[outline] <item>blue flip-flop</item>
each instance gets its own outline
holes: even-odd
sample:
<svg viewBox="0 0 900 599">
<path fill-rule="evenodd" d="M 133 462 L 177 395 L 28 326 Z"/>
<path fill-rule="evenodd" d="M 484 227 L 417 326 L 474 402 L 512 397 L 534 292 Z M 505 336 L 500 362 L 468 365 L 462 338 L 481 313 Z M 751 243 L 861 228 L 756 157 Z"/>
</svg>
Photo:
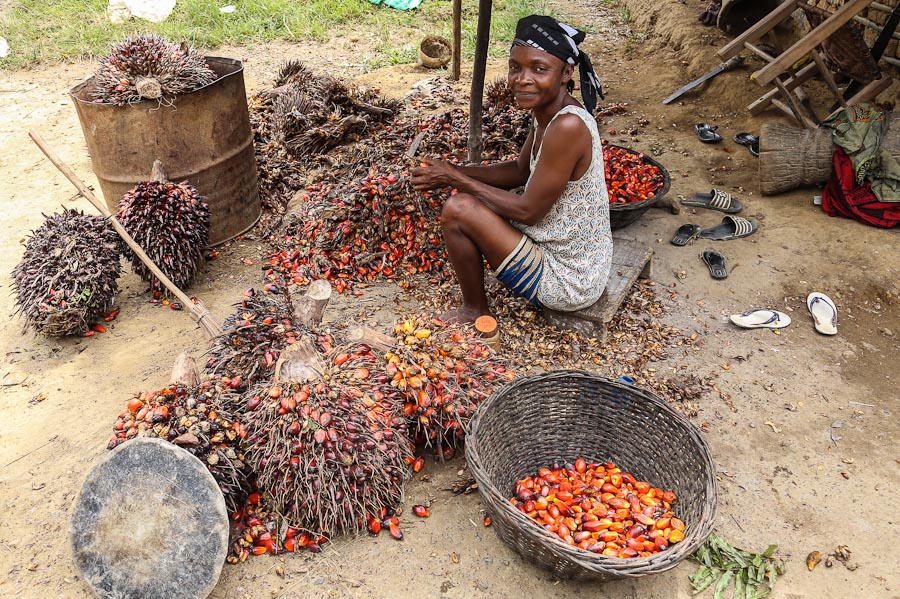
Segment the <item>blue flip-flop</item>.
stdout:
<svg viewBox="0 0 900 599">
<path fill-rule="evenodd" d="M 824 335 L 835 335 L 837 332 L 837 310 L 833 301 L 826 295 L 820 292 L 811 292 L 807 298 L 807 306 L 809 311 L 813 318 L 816 331 Z"/>
<path fill-rule="evenodd" d="M 780 329 L 789 326 L 791 322 L 790 318 L 787 314 L 774 310 L 763 308 L 758 308 L 731 315 L 730 318 L 731 322 L 738 326 L 751 329 L 756 328 Z"/>
</svg>

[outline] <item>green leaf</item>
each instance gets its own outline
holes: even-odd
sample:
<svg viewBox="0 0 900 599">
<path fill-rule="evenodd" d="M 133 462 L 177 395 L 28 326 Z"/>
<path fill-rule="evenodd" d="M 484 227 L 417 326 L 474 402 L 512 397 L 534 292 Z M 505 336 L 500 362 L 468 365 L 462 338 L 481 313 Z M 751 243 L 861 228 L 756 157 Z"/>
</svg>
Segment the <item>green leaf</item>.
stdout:
<svg viewBox="0 0 900 599">
<path fill-rule="evenodd" d="M 733 574 L 734 573 L 730 571 L 726 571 L 723 575 L 716 586 L 714 593 L 714 599 L 723 599 L 725 590 L 730 582 Z"/>
<path fill-rule="evenodd" d="M 717 572 L 710 570 L 709 575 L 701 580 L 696 584 L 694 586 L 694 595 L 701 593 L 711 586 L 714 583 L 718 576 Z"/>
<path fill-rule="evenodd" d="M 690 577 L 693 588 L 694 586 L 694 595 L 698 594 L 704 591 L 714 583 L 718 576 L 718 572 L 703 565 L 693 576 L 697 578 Z M 701 571 L 702 569 L 703 575 L 701 576 L 697 576 Z"/>
<path fill-rule="evenodd" d="M 777 550 L 778 546 L 778 545 L 774 544 L 770 544 L 767 548 L 763 553 L 762 555 L 766 558 L 771 558 Z"/>
<path fill-rule="evenodd" d="M 746 570 L 741 570 L 735 577 L 733 599 L 741 599 L 744 593 L 746 573 Z"/>
<path fill-rule="evenodd" d="M 747 580 L 747 585 L 745 591 L 745 599 L 751 599 L 754 594 L 758 588 L 758 584 L 757 584 L 751 580 Z"/>
</svg>

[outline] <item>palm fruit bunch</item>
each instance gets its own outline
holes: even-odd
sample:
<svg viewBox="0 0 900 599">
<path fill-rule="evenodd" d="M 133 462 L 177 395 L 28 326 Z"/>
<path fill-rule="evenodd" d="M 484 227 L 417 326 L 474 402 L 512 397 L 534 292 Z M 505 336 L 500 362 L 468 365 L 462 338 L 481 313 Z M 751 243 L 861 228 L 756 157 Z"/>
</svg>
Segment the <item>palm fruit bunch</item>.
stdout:
<svg viewBox="0 0 900 599">
<path fill-rule="evenodd" d="M 390 390 L 399 392 L 399 400 L 403 402 L 403 413 L 409 417 L 412 437 L 416 444 L 431 447 L 440 458 L 452 458 L 464 439 L 465 433 L 478 405 L 488 396 L 516 377 L 504 358 L 495 352 L 469 328 L 443 325 L 427 314 L 399 321 L 393 330 L 398 342 L 384 357 L 386 363 L 382 367 Z"/>
<path fill-rule="evenodd" d="M 249 492 L 248 474 L 242 444 L 242 430 L 235 408 L 238 395 L 234 381 L 225 377 L 217 380 L 209 379 L 191 388 L 176 383 L 157 390 L 140 393 L 131 398 L 115 422 L 108 449 L 112 449 L 134 437 L 157 437 L 168 441 L 185 449 L 205 463 L 222 491 L 229 510 L 233 511 L 243 504 Z"/>
<path fill-rule="evenodd" d="M 292 324 L 292 306 L 289 297 L 275 284 L 266 284 L 262 293 L 252 288 L 246 290 L 242 301 L 235 306 L 236 310 L 223 321 L 223 333 L 212 340 L 204 369 L 211 375 L 241 378 L 246 384 L 271 377 L 274 366 L 284 348 L 295 343 L 298 334 L 311 332 L 308 328 Z M 327 346 L 332 342 L 326 335 L 321 341 Z"/>
<path fill-rule="evenodd" d="M 198 271 L 209 236 L 209 208 L 195 188 L 186 182 L 176 183 L 168 180 L 159 160 L 154 162 L 150 180 L 141 182 L 123 195 L 119 202 L 117 218 L 125 229 L 166 276 L 179 288 L 186 288 Z M 152 291 L 164 292 L 164 286 L 133 251 L 126 250 L 125 255 L 132 264 L 133 271 L 150 285 Z"/>
<path fill-rule="evenodd" d="M 110 224 L 99 216 L 86 215 L 74 209 L 68 209 L 45 217 L 43 225 L 33 232 L 27 242 L 24 255 L 12 273 L 16 310 L 24 318 L 26 327 L 49 336 L 60 336 L 83 333 L 112 308 L 118 289 L 117 280 L 121 272 L 120 257 L 120 240 Z"/>
<path fill-rule="evenodd" d="M 95 75 L 92 96 L 96 102 L 121 106 L 147 99 L 169 98 L 196 90 L 215 81 L 218 75 L 207 65 L 205 58 L 185 43 L 179 45 L 153 34 L 141 34 L 113 46 L 109 55 L 102 58 L 99 69 Z"/>
<path fill-rule="evenodd" d="M 338 533 L 352 533 L 366 529 L 384 513 L 393 511 L 400 503 L 404 483 L 410 475 L 411 445 L 407 432 L 407 423 L 399 402 L 382 392 L 386 377 L 379 379 L 373 370 L 384 361 L 366 345 L 360 344 L 344 352 L 333 351 L 321 379 L 302 383 L 289 381 L 258 385 L 248 393 L 242 422 L 246 436 L 248 462 L 256 475 L 256 483 L 288 525 L 302 529 L 313 535 L 329 538 Z"/>
<path fill-rule="evenodd" d="M 354 142 L 362 132 L 375 125 L 389 121 L 399 109 L 399 101 L 384 98 L 372 90 L 353 85 L 327 74 L 314 73 L 300 61 L 293 61 L 283 64 L 275 81 L 275 88 L 262 93 L 272 100 L 271 115 L 275 140 L 296 157 L 312 159 L 349 140 Z"/>
</svg>

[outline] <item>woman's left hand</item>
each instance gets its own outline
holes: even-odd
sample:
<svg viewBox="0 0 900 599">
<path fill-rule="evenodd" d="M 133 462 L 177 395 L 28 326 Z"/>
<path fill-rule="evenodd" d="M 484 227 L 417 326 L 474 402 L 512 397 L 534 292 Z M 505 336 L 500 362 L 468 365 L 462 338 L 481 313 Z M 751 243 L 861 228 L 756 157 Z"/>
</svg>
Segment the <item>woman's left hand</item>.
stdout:
<svg viewBox="0 0 900 599">
<path fill-rule="evenodd" d="M 411 169 L 412 181 L 413 188 L 418 191 L 425 191 L 454 186 L 458 172 L 453 165 L 445 161 L 426 158 L 421 159 L 422 166 Z"/>
</svg>

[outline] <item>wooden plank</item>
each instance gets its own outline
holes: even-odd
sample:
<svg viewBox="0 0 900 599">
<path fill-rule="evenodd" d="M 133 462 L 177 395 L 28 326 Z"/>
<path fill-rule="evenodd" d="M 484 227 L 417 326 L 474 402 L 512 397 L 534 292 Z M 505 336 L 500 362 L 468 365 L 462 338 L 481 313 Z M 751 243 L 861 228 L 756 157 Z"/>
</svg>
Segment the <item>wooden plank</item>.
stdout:
<svg viewBox="0 0 900 599">
<path fill-rule="evenodd" d="M 718 51 L 718 55 L 723 61 L 739 54 L 743 51 L 745 42 L 754 42 L 760 38 L 789 16 L 797 7 L 800 0 L 789 0 L 771 12 L 765 17 L 735 39 Z"/>
<path fill-rule="evenodd" d="M 817 65 L 813 62 L 806 65 L 793 76 L 787 79 L 783 84 L 786 89 L 792 90 L 808 80 L 814 77 L 816 73 Z M 748 106 L 749 113 L 756 115 L 763 111 L 771 105 L 773 98 L 776 98 L 780 92 L 777 88 L 773 88 L 765 94 Z"/>
<path fill-rule="evenodd" d="M 599 300 L 590 307 L 574 312 L 560 312 L 548 309 L 543 309 L 544 317 L 551 323 L 560 328 L 573 329 L 592 337 L 596 337 L 603 341 L 606 334 L 606 325 L 616 314 L 636 281 L 640 278 L 648 278 L 651 274 L 653 250 L 648 245 L 632 240 L 614 238 L 612 265 L 609 280 Z"/>
<path fill-rule="evenodd" d="M 787 104 L 796 120 L 802 125 L 807 126 L 804 121 L 802 112 L 791 92 L 784 87 L 780 80 L 776 78 L 773 83 L 778 90 L 779 88 L 781 99 Z"/>
<path fill-rule="evenodd" d="M 810 118 L 800 113 L 795 113 L 789 105 L 777 98 L 772 100 L 771 105 L 777 108 L 787 115 L 796 119 L 804 128 L 811 129 L 815 129 L 816 125 Z"/>
<path fill-rule="evenodd" d="M 802 38 L 773 61 L 751 76 L 760 86 L 767 86 L 777 77 L 784 73 L 788 68 L 806 55 L 870 4 L 873 0 L 848 0 L 825 21 Z"/>
<path fill-rule="evenodd" d="M 763 50 L 755 45 L 749 42 L 745 42 L 744 47 L 767 62 L 769 62 L 775 59 L 775 57 L 767 53 Z"/>
<path fill-rule="evenodd" d="M 893 80 L 890 76 L 884 75 L 881 79 L 875 80 L 867 85 L 851 98 L 846 101 L 848 105 L 852 105 L 871 101 L 892 85 Z M 843 108 L 839 108 L 830 114 L 828 119 L 843 110 Z"/>
</svg>

